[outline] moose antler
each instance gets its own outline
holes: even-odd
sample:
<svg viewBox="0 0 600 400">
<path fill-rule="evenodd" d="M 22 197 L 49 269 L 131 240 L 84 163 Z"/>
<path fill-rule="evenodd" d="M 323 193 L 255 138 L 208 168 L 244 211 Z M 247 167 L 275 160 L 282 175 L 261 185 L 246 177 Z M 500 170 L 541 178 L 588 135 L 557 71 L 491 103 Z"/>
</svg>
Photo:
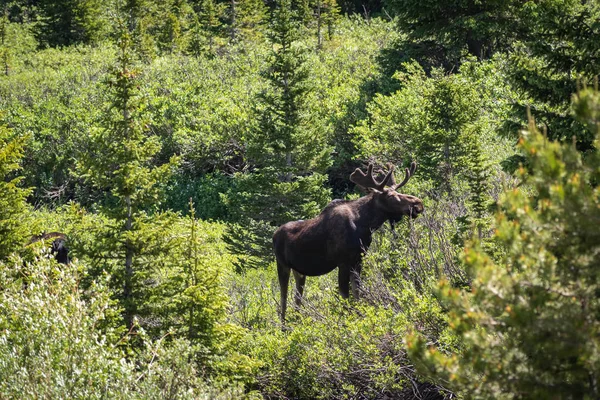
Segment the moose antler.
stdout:
<svg viewBox="0 0 600 400">
<path fill-rule="evenodd" d="M 67 236 L 63 233 L 59 232 L 53 232 L 45 233 L 47 232 L 42 232 L 42 234 L 32 236 L 28 242 L 28 245 L 32 244 L 42 240 L 54 239 L 56 238 L 66 240 Z"/>
<path fill-rule="evenodd" d="M 358 168 L 350 175 L 350 180 L 354 183 L 366 189 L 374 189 L 379 191 L 383 191 L 384 187 L 390 183 L 390 180 L 393 180 L 393 172 L 394 168 L 392 164 L 389 172 L 384 177 L 381 182 L 377 182 L 373 174 L 373 164 L 369 164 L 367 168 L 367 172 L 365 173 Z"/>
<path fill-rule="evenodd" d="M 366 174 L 358 168 L 350 175 L 350 180 L 356 184 L 366 189 L 374 189 L 382 192 L 384 188 L 389 185 L 391 190 L 396 190 L 405 185 L 414 173 L 417 167 L 417 163 L 414 160 L 409 167 L 405 169 L 405 176 L 402 182 L 398 184 L 395 181 L 393 173 L 394 169 L 394 165 L 390 163 L 387 164 L 389 171 L 382 180 L 381 182 L 378 182 L 373 174 L 373 164 L 368 165 Z M 382 173 L 384 171 L 379 170 L 378 173 Z"/>
<path fill-rule="evenodd" d="M 414 160 L 411 164 L 410 169 L 408 168 L 405 169 L 405 177 L 403 181 L 401 183 L 397 184 L 395 182 L 392 177 L 392 182 L 390 182 L 390 186 L 391 190 L 396 190 L 401 187 L 405 185 L 412 176 L 416 170 L 417 164 Z"/>
</svg>

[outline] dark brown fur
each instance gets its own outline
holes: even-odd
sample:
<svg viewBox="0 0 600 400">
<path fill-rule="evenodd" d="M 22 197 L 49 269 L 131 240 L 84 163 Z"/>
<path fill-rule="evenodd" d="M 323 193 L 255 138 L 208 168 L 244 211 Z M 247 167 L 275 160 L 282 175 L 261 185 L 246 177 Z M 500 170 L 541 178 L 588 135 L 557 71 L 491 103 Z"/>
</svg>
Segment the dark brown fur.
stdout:
<svg viewBox="0 0 600 400">
<path fill-rule="evenodd" d="M 338 279 L 340 295 L 348 299 L 351 284 L 354 297 L 358 298 L 358 281 L 361 269 L 361 261 L 372 240 L 372 233 L 386 221 L 398 221 L 404 216 L 415 217 L 424 210 L 422 201 L 416 197 L 395 192 L 395 187 L 385 188 L 385 182 L 378 187 L 370 186 L 372 193 L 353 201 L 334 200 L 316 217 L 310 220 L 289 222 L 281 226 L 275 233 L 273 238 L 281 295 L 281 318 L 283 323 L 285 317 L 290 271 L 293 271 L 296 282 L 296 304 L 300 306 L 306 276 L 320 276 L 338 268 Z M 407 177 L 400 186 L 406 182 L 410 176 L 407 169 Z M 368 186 L 361 182 L 361 186 Z M 411 172 L 416 168 L 415 164 Z"/>
<path fill-rule="evenodd" d="M 41 240 L 46 240 L 53 239 L 51 247 L 51 253 L 55 256 L 56 262 L 64 264 L 69 264 L 70 260 L 68 255 L 69 251 L 68 247 L 66 246 L 67 238 L 65 234 L 58 232 L 52 232 L 48 233 L 43 233 L 40 235 L 35 235 L 29 240 L 28 245 L 37 242 Z"/>
</svg>

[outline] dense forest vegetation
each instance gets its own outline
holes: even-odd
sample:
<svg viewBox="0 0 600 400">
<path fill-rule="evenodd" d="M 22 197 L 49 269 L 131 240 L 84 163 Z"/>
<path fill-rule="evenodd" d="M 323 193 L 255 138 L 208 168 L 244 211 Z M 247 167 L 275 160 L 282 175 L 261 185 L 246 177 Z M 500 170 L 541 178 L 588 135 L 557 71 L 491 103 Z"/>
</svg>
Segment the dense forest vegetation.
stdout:
<svg viewBox="0 0 600 400">
<path fill-rule="evenodd" d="M 0 33 L 0 398 L 277 399 L 600 398 L 600 92 L 600 3 L 592 0 L 339 0 L 1 0 Z M 344 299 L 337 293 L 337 272 L 308 278 L 303 306 L 289 308 L 285 327 L 279 319 L 279 289 L 271 242 L 274 230 L 285 222 L 315 217 L 332 199 L 357 199 L 364 194 L 348 180 L 351 172 L 372 163 L 386 172 L 392 164 L 400 171 L 417 160 L 416 174 L 401 191 L 423 199 L 425 213 L 378 229 L 363 262 L 359 299 Z M 68 247 L 70 263 L 57 263 L 57 243 Z"/>
</svg>

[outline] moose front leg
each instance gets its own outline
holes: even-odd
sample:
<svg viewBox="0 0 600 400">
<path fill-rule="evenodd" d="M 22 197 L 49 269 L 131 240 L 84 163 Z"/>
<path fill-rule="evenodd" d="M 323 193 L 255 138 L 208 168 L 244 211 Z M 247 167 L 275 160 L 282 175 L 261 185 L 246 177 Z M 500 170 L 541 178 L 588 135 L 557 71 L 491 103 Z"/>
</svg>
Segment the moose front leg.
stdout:
<svg viewBox="0 0 600 400">
<path fill-rule="evenodd" d="M 344 265 L 340 265 L 338 271 L 338 283 L 340 295 L 345 299 L 349 298 L 349 291 L 350 273 L 350 269 Z"/>
<path fill-rule="evenodd" d="M 360 278 L 361 267 L 360 263 L 352 263 L 347 265 L 341 265 L 339 268 L 338 282 L 339 286 L 339 292 L 343 298 L 349 298 L 350 290 L 350 285 L 352 289 L 353 298 L 357 299 L 359 298 Z"/>
</svg>

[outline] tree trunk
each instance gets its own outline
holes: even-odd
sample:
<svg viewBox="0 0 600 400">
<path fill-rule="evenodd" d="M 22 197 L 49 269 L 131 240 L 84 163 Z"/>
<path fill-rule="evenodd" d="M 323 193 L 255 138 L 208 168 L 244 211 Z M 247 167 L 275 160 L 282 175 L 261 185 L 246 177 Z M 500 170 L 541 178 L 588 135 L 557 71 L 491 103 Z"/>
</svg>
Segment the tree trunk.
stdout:
<svg viewBox="0 0 600 400">
<path fill-rule="evenodd" d="M 318 1 L 317 6 L 317 37 L 318 41 L 317 46 L 318 50 L 322 49 L 323 38 L 322 29 L 322 24 L 321 5 L 321 1 Z"/>
<path fill-rule="evenodd" d="M 231 41 L 233 42 L 236 40 L 237 36 L 236 15 L 237 12 L 236 7 L 236 0 L 231 0 L 231 32 L 230 30 Z"/>
<path fill-rule="evenodd" d="M 125 242 L 125 272 L 124 291 L 125 317 L 125 324 L 130 331 L 133 327 L 133 324 L 135 308 L 133 302 L 133 260 L 134 250 L 130 239 L 128 237 Z M 125 224 L 125 233 L 127 234 L 132 231 L 132 216 L 131 197 L 127 195 L 125 199 L 127 207 L 127 218 Z"/>
</svg>

